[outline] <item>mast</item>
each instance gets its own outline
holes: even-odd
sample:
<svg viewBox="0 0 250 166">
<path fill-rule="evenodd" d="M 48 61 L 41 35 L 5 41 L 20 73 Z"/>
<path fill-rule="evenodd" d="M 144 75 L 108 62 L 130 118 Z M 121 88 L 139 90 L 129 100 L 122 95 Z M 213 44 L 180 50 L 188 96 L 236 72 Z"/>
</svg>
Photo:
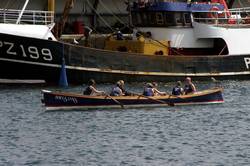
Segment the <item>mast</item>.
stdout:
<svg viewBox="0 0 250 166">
<path fill-rule="evenodd" d="M 99 0 L 95 0 L 92 8 L 93 8 L 92 12 L 93 16 L 92 21 L 92 28 L 93 26 L 96 30 L 97 22 L 97 15 L 96 11 L 99 3 Z"/>
<path fill-rule="evenodd" d="M 28 4 L 29 0 L 26 0 L 26 1 L 22 9 L 20 14 L 19 15 L 18 20 L 17 18 L 16 24 L 19 24 L 22 16 Z"/>
<path fill-rule="evenodd" d="M 48 19 L 48 21 L 53 22 L 55 21 L 51 19 L 55 18 L 54 17 L 55 9 L 55 0 L 48 0 L 48 10 L 50 13 L 49 12 L 50 16 Z"/>
<path fill-rule="evenodd" d="M 48 11 L 55 12 L 55 0 L 48 0 Z"/>
</svg>

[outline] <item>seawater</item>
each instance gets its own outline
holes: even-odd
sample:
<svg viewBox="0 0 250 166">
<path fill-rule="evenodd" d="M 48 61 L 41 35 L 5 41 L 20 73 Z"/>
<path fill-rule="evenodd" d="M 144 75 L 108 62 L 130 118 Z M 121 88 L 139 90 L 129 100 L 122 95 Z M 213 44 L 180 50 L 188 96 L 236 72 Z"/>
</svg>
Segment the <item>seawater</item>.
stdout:
<svg viewBox="0 0 250 166">
<path fill-rule="evenodd" d="M 207 82 L 195 82 L 199 90 L 215 86 L 220 86 L 224 87 L 225 104 L 186 106 L 181 106 L 157 108 L 103 110 L 81 111 L 66 111 L 46 112 L 41 103 L 41 89 L 56 90 L 81 93 L 83 86 L 71 86 L 66 89 L 59 89 L 58 87 L 46 86 L 12 86 L 0 85 L 0 165 L 9 166 L 15 165 L 19 166 L 24 165 L 37 165 L 60 166 L 64 165 L 103 166 L 120 166 L 126 165 L 133 166 L 159 166 L 178 165 L 190 166 L 205 165 L 209 166 L 234 165 L 250 165 L 250 81 L 222 81 L 217 83 Z M 127 89 L 134 92 L 141 92 L 143 84 L 127 84 Z M 170 92 L 173 83 L 162 83 L 158 86 L 160 90 Z M 113 85 L 107 84 L 97 85 L 98 89 L 110 90 Z"/>
</svg>

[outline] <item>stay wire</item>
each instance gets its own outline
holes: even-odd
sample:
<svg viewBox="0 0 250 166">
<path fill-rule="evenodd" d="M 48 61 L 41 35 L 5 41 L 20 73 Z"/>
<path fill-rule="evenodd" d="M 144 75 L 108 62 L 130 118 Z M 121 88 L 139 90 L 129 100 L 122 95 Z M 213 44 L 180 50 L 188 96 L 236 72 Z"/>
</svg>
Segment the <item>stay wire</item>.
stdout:
<svg viewBox="0 0 250 166">
<path fill-rule="evenodd" d="M 110 30 L 114 32 L 114 29 L 107 23 L 105 19 L 103 19 L 103 17 L 97 12 L 89 1 L 90 0 L 86 0 L 91 9 L 96 13 L 101 20 Z"/>
</svg>

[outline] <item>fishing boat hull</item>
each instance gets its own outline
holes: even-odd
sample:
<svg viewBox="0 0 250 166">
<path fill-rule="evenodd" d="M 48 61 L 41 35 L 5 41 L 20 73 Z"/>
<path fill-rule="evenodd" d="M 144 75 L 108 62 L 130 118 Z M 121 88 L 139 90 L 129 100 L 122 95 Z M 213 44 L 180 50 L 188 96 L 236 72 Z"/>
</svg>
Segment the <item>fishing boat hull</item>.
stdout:
<svg viewBox="0 0 250 166">
<path fill-rule="evenodd" d="M 178 96 L 168 95 L 164 96 L 146 97 L 141 95 L 127 96 L 114 97 L 108 96 L 86 96 L 79 94 L 65 93 L 59 92 L 55 92 L 44 90 L 42 90 L 43 96 L 42 101 L 47 111 L 48 110 L 53 110 L 86 109 L 96 109 L 100 108 L 104 109 L 109 108 L 126 108 L 149 107 L 162 107 L 182 105 L 210 104 L 223 103 L 224 101 L 221 88 L 216 88 L 197 92 L 194 94 Z"/>
<path fill-rule="evenodd" d="M 81 83 L 86 82 L 92 78 L 99 82 L 115 82 L 120 79 L 126 80 L 127 82 L 146 81 L 174 81 L 182 79 L 187 76 L 193 77 L 194 80 L 202 79 L 203 80 L 213 77 L 217 79 L 249 79 L 250 73 L 249 64 L 250 66 L 250 55 L 228 55 L 218 56 L 214 55 L 200 56 L 189 56 L 171 55 L 167 56 L 155 55 L 146 55 L 127 52 L 109 51 L 101 49 L 90 48 L 72 44 L 55 41 L 25 37 L 0 33 L 0 78 L 9 79 L 35 79 L 44 80 L 50 83 L 58 83 L 63 57 L 65 60 L 67 77 L 69 83 Z"/>
</svg>

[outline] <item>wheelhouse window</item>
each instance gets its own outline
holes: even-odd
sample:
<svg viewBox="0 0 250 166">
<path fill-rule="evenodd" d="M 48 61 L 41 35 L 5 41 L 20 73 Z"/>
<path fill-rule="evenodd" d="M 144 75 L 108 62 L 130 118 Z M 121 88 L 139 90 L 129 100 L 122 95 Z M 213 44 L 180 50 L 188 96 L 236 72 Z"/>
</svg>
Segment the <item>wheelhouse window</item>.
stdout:
<svg viewBox="0 0 250 166">
<path fill-rule="evenodd" d="M 166 26 L 175 26 L 176 24 L 174 20 L 175 20 L 175 17 L 173 12 L 166 12 L 165 16 L 166 20 Z"/>
<path fill-rule="evenodd" d="M 185 24 L 191 24 L 191 20 L 190 13 L 184 13 L 184 20 Z"/>
<path fill-rule="evenodd" d="M 159 12 L 157 12 L 156 15 L 156 21 L 157 25 L 164 25 L 164 20 L 163 13 Z"/>
<path fill-rule="evenodd" d="M 155 12 L 149 12 L 148 14 L 149 18 L 148 16 L 149 20 L 150 27 L 151 26 L 157 25 L 156 24 Z"/>
<path fill-rule="evenodd" d="M 183 22 L 181 13 L 175 13 L 175 20 L 177 25 L 181 25 Z"/>
<path fill-rule="evenodd" d="M 191 26 L 191 22 L 190 13 L 184 12 L 165 12 L 143 11 L 135 11 L 133 12 L 132 13 L 132 17 L 133 25 L 143 27 L 158 27 L 177 26 Z"/>
</svg>

